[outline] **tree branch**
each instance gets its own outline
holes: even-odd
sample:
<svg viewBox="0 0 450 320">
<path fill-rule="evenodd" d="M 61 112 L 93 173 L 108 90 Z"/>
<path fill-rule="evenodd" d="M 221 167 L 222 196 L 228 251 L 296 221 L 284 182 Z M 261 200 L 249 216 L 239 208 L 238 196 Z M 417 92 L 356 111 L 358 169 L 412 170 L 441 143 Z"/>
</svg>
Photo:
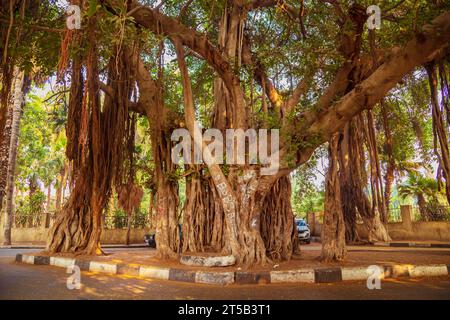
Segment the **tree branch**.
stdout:
<svg viewBox="0 0 450 320">
<path fill-rule="evenodd" d="M 191 49 L 197 53 L 211 66 L 215 69 L 224 82 L 232 97 L 235 105 L 239 114 L 245 114 L 245 102 L 244 95 L 240 86 L 240 80 L 234 73 L 229 63 L 222 54 L 223 53 L 209 41 L 206 35 L 189 28 L 181 23 L 176 19 L 165 15 L 149 7 L 139 5 L 136 1 L 132 1 L 129 6 L 129 13 L 134 19 L 136 23 L 158 35 L 163 35 L 171 38 L 175 37 L 179 39 L 183 45 Z M 116 13 L 114 9 L 117 4 L 117 0 L 100 0 L 110 11 Z M 238 117 L 237 128 L 245 128 L 246 126 L 244 117 Z"/>
<path fill-rule="evenodd" d="M 339 130 L 347 122 L 353 117 L 366 109 L 370 109 L 377 103 L 406 75 L 411 72 L 414 68 L 434 59 L 436 55 L 442 52 L 441 49 L 447 45 L 450 40 L 450 11 L 447 11 L 433 20 L 432 24 L 424 27 L 422 33 L 418 34 L 401 49 L 394 49 L 381 65 L 366 79 L 359 84 L 351 91 L 344 96 L 332 106 L 324 111 L 319 111 L 320 113 L 312 123 L 306 124 L 307 130 L 306 135 L 320 135 L 317 146 L 328 140 L 331 135 Z M 304 118 L 304 114 L 299 116 Z"/>
</svg>

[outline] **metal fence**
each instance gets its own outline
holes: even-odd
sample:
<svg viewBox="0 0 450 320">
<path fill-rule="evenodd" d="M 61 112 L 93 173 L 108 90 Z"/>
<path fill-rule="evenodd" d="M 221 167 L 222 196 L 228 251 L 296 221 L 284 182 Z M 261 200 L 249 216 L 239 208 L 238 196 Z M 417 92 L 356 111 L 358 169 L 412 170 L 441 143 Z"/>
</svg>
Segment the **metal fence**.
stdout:
<svg viewBox="0 0 450 320">
<path fill-rule="evenodd" d="M 17 213 L 13 215 L 12 220 L 12 227 L 17 229 L 30 228 L 43 228 L 41 227 L 49 228 L 53 223 L 57 214 L 53 212 L 47 213 L 41 213 L 27 214 Z M 126 229 L 128 225 L 128 216 L 124 215 L 116 215 L 108 214 L 103 216 L 103 227 L 106 229 Z M 143 229 L 150 226 L 150 220 L 148 214 L 136 214 L 131 216 L 131 229 Z"/>
<path fill-rule="evenodd" d="M 413 221 L 419 222 L 422 221 L 426 222 L 427 221 L 450 221 L 450 206 L 438 205 L 429 203 L 425 205 L 425 206 L 421 208 L 418 206 L 413 206 Z"/>
<path fill-rule="evenodd" d="M 12 218 L 12 228 L 34 228 L 45 227 L 47 228 L 51 226 L 54 220 L 55 216 L 55 212 L 49 212 L 47 213 L 35 213 L 31 214 L 27 213 L 28 214 L 18 213 L 14 214 Z"/>
<path fill-rule="evenodd" d="M 103 218 L 103 225 L 105 229 L 126 229 L 128 226 L 128 221 L 129 217 L 126 215 L 105 215 Z M 150 220 L 148 214 L 136 214 L 131 216 L 131 229 L 143 229 L 150 226 Z"/>
<path fill-rule="evenodd" d="M 395 207 L 397 208 L 389 208 L 388 217 L 388 222 L 392 222 L 394 223 L 398 222 L 402 222 L 401 212 L 399 207 Z"/>
<path fill-rule="evenodd" d="M 450 206 L 439 205 L 438 204 L 429 203 L 422 207 L 422 209 L 418 206 L 412 206 L 412 221 L 418 222 L 423 221 L 423 222 L 438 221 L 450 221 Z M 402 222 L 401 211 L 399 207 L 394 208 L 389 208 L 389 217 L 388 222 L 394 223 L 397 222 Z"/>
<path fill-rule="evenodd" d="M 422 207 L 422 209 L 418 206 L 412 206 L 412 215 L 411 220 L 416 222 L 425 221 L 450 221 L 450 206 L 446 206 L 432 203 L 428 203 Z M 401 213 L 400 208 L 389 208 L 389 217 L 388 222 L 402 222 L 402 217 Z"/>
</svg>

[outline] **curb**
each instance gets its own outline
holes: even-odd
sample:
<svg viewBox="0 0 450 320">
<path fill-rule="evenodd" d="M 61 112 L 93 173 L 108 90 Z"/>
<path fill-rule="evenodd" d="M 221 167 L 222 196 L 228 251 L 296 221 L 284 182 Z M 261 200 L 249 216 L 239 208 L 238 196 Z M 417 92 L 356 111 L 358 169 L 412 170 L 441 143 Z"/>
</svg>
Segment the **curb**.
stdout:
<svg viewBox="0 0 450 320">
<path fill-rule="evenodd" d="M 404 242 L 376 242 L 372 245 L 374 246 L 387 247 L 406 247 L 427 248 L 450 248 L 450 244 L 442 243 L 443 244 L 435 243 L 424 243 Z"/>
<path fill-rule="evenodd" d="M 104 249 L 125 249 L 144 248 L 151 248 L 147 245 L 138 244 L 134 245 L 123 245 L 117 244 L 119 245 L 110 244 L 112 245 L 102 245 L 103 250 Z M 2 245 L 4 246 L 0 246 L 0 249 L 45 249 L 45 246 L 28 246 L 22 245 L 24 246 L 18 245 L 6 246 Z"/>
<path fill-rule="evenodd" d="M 376 242 L 371 246 L 388 247 L 404 247 L 423 248 L 450 248 L 450 243 L 425 243 L 405 242 Z M 319 237 L 314 236 L 310 238 L 312 242 L 322 243 L 321 242 L 321 238 Z"/>
<path fill-rule="evenodd" d="M 215 285 L 246 284 L 295 283 L 329 283 L 346 281 L 367 280 L 369 276 L 374 274 L 365 267 L 304 268 L 295 270 L 277 271 L 247 272 L 243 271 L 229 272 L 199 271 L 171 268 L 161 268 L 153 266 L 106 263 L 95 261 L 89 261 L 70 258 L 17 254 L 15 261 L 21 263 L 40 265 L 49 265 L 67 268 L 75 265 L 79 267 L 81 271 L 85 271 L 142 277 L 155 279 Z M 432 276 L 450 276 L 450 265 L 439 264 L 431 265 L 420 265 L 379 265 L 371 266 L 374 270 L 377 266 L 380 270 L 379 279 Z"/>
</svg>

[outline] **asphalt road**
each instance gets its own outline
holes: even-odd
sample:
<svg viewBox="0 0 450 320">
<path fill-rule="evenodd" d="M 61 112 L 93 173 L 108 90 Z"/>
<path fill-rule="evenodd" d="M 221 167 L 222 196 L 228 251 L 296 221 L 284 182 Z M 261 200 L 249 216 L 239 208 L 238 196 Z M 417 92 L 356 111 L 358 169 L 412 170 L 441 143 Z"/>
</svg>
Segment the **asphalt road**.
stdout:
<svg viewBox="0 0 450 320">
<path fill-rule="evenodd" d="M 368 290 L 364 282 L 346 282 L 330 284 L 260 285 L 233 286 L 221 287 L 144 279 L 126 276 L 109 275 L 81 272 L 81 289 L 67 290 L 66 282 L 69 275 L 63 268 L 48 266 L 40 266 L 17 264 L 12 261 L 16 253 L 33 251 L 29 249 L 20 250 L 0 249 L 0 299 L 90 299 L 145 299 L 149 300 L 168 299 L 237 299 L 246 300 L 287 299 L 384 299 L 388 300 L 407 299 L 441 299 L 450 300 L 450 277 L 446 277 L 400 280 L 384 280 L 380 290 Z"/>
</svg>

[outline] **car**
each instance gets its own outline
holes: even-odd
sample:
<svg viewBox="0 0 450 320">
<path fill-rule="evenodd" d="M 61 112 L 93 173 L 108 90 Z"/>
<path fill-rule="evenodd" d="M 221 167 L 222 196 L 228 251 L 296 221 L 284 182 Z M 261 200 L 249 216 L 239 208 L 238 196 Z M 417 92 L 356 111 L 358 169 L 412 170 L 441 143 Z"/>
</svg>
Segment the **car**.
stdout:
<svg viewBox="0 0 450 320">
<path fill-rule="evenodd" d="M 295 219 L 295 221 L 298 233 L 298 237 L 299 241 L 304 242 L 308 244 L 310 244 L 311 240 L 310 229 L 309 225 L 302 219 Z"/>
<path fill-rule="evenodd" d="M 152 234 L 146 234 L 144 237 L 144 241 L 148 246 L 152 248 L 156 248 L 156 234 L 154 233 L 150 233 Z M 180 224 L 177 226 L 179 227 L 180 245 L 181 247 L 182 241 L 182 225 Z"/>
</svg>

